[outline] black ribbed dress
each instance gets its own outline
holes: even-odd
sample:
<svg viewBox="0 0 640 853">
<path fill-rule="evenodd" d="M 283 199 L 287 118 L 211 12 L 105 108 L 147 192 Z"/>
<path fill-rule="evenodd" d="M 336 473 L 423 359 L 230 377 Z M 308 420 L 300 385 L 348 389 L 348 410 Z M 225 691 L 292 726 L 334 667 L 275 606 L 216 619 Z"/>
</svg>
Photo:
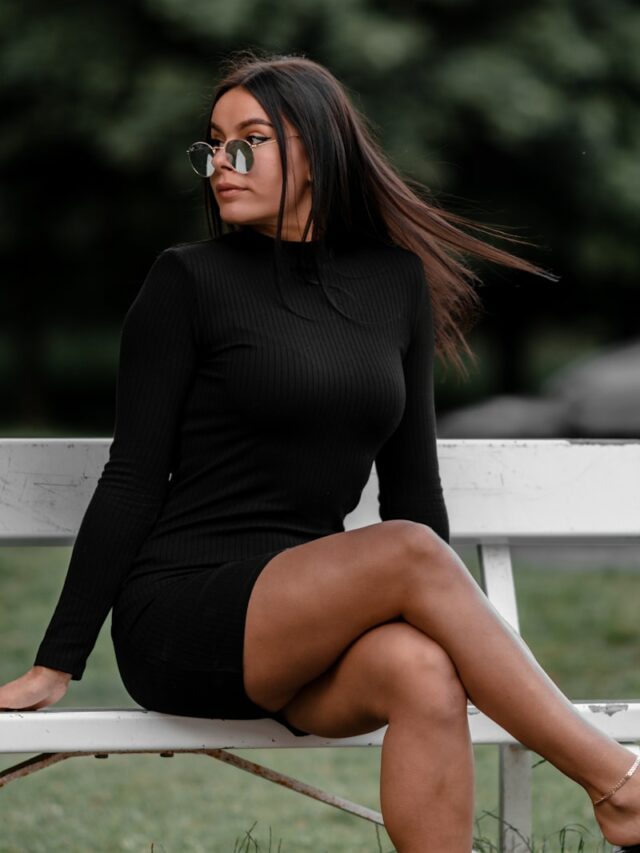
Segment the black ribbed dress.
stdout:
<svg viewBox="0 0 640 853">
<path fill-rule="evenodd" d="M 360 236 L 329 247 L 325 242 L 283 241 L 281 260 L 275 265 L 275 240 L 249 227 L 209 240 L 177 245 L 163 251 L 156 259 L 124 319 L 121 336 L 114 435 L 107 460 L 78 531 L 65 582 L 34 663 L 68 672 L 78 681 L 109 610 L 113 607 L 111 631 L 122 681 L 133 699 L 147 709 L 191 716 L 225 718 L 281 717 L 253 703 L 243 689 L 242 669 L 245 616 L 252 587 L 267 561 L 284 549 L 344 530 L 343 518 L 357 505 L 375 460 L 378 477 L 380 518 L 407 518 L 429 525 L 448 543 L 449 529 L 438 469 L 433 398 L 433 331 L 430 295 L 419 256 L 394 244 Z"/>
</svg>

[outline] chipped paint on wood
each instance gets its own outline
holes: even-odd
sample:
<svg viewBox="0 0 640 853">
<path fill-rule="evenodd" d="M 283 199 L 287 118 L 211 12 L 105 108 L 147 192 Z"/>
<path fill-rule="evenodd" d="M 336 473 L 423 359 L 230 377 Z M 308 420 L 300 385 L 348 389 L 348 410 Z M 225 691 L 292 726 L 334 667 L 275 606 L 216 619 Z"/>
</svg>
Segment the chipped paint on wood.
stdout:
<svg viewBox="0 0 640 853">
<path fill-rule="evenodd" d="M 609 716 L 612 716 L 618 713 L 627 711 L 629 708 L 629 703 L 617 702 L 604 702 L 606 703 L 591 704 L 588 706 L 590 711 L 595 714 L 599 714 L 603 713 Z"/>
</svg>

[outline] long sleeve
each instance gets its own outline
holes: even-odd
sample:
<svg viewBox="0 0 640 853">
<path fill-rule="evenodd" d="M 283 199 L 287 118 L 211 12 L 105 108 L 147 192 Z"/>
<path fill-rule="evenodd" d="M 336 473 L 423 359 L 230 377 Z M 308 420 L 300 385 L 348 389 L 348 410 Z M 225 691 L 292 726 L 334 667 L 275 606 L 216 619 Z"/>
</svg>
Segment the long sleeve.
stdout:
<svg viewBox="0 0 640 853">
<path fill-rule="evenodd" d="M 37 653 L 35 664 L 70 672 L 74 680 L 80 679 L 99 632 L 136 554 L 159 514 L 168 486 L 176 437 L 183 407 L 197 365 L 197 336 L 194 283 L 173 249 L 167 249 L 157 257 L 125 317 L 121 332 L 114 433 L 108 458 L 81 523 L 74 545 L 65 581 L 57 605 Z"/>
<path fill-rule="evenodd" d="M 445 542 L 449 543 L 449 523 L 440 480 L 437 454 L 436 431 L 433 385 L 434 337 L 430 294 L 423 275 L 420 275 L 420 291 L 412 337 L 404 359 L 404 370 L 406 393 L 406 404 L 402 419 L 394 432 L 387 440 L 376 456 L 376 467 L 379 483 L 378 501 L 381 520 L 403 518 L 423 523 L 432 528 Z"/>
</svg>

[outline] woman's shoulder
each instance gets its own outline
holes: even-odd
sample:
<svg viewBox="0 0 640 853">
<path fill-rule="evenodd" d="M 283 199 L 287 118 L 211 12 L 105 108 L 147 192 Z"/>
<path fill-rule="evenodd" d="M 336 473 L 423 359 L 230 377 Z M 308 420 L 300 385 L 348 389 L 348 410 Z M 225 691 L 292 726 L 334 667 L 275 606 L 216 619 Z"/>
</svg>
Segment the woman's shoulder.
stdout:
<svg viewBox="0 0 640 853">
<path fill-rule="evenodd" d="M 205 269 L 212 265 L 224 263 L 227 255 L 228 241 L 222 235 L 221 237 L 175 243 L 165 248 L 160 255 L 171 255 L 193 272 L 204 265 Z"/>
<path fill-rule="evenodd" d="M 165 279 L 171 282 L 173 287 L 185 293 L 191 293 L 197 307 L 203 298 L 219 291 L 219 284 L 230 279 L 229 272 L 234 266 L 233 253 L 229 251 L 223 237 L 174 243 L 161 250 L 157 255 L 152 268 L 158 271 L 158 275 L 149 277 Z"/>
</svg>

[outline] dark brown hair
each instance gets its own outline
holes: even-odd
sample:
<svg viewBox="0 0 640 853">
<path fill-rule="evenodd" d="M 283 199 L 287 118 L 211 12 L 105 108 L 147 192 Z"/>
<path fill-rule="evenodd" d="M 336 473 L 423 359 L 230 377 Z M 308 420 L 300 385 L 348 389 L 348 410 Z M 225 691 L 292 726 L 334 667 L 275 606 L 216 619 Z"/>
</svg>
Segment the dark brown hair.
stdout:
<svg viewBox="0 0 640 853">
<path fill-rule="evenodd" d="M 224 79 L 217 85 L 206 121 L 208 140 L 210 115 L 219 98 L 233 87 L 242 86 L 260 103 L 274 125 L 282 162 L 283 182 L 277 226 L 276 245 L 281 238 L 286 188 L 287 161 L 283 115 L 299 133 L 305 146 L 313 179 L 311 212 L 303 233 L 304 240 L 312 223 L 314 239 L 322 235 L 328 244 L 349 234 L 379 237 L 416 253 L 422 261 L 431 296 L 436 352 L 443 362 L 451 361 L 464 376 L 467 370 L 458 350 L 463 349 L 475 363 L 476 359 L 464 336 L 479 317 L 482 302 L 473 285 L 482 281 L 463 261 L 465 255 L 535 274 L 555 281 L 559 278 L 540 267 L 465 232 L 464 228 L 525 245 L 534 244 L 441 208 L 426 185 L 401 176 L 378 144 L 367 120 L 352 103 L 343 85 L 322 65 L 301 55 L 257 55 L 250 50 L 233 53 L 224 70 Z M 210 233 L 213 238 L 235 228 L 224 225 L 209 181 L 205 181 L 205 203 Z M 317 133 L 319 127 L 329 132 Z"/>
</svg>

